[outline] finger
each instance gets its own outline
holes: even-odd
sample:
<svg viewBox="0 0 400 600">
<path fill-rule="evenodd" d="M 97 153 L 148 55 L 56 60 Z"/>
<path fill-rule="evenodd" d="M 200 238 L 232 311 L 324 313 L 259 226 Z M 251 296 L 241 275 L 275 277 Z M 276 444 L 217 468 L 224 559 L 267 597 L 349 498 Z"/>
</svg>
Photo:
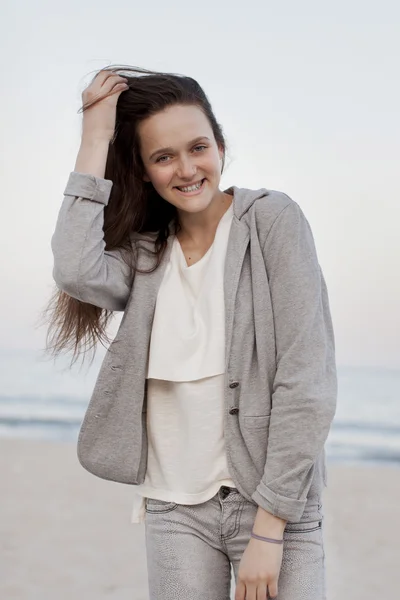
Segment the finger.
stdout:
<svg viewBox="0 0 400 600">
<path fill-rule="evenodd" d="M 90 91 L 95 97 L 99 96 L 104 97 L 108 96 L 112 94 L 116 91 L 117 86 L 123 84 L 127 84 L 127 79 L 121 77 L 117 75 L 113 75 L 108 77 L 100 88 L 97 86 L 91 89 Z M 118 88 L 120 92 L 122 88 Z"/>
<path fill-rule="evenodd" d="M 238 581 L 236 585 L 235 596 L 235 600 L 245 600 L 246 587 L 243 581 L 238 579 Z"/>
<path fill-rule="evenodd" d="M 127 82 L 127 78 L 114 73 L 108 70 L 109 71 L 100 71 L 97 75 L 87 87 L 83 93 L 91 95 L 95 95 L 99 93 L 103 94 L 104 92 L 108 93 L 117 83 Z"/>
<path fill-rule="evenodd" d="M 266 600 L 267 598 L 267 585 L 265 584 L 259 584 L 257 588 L 257 591 L 256 600 Z"/>
<path fill-rule="evenodd" d="M 268 590 L 269 596 L 271 599 L 272 600 L 277 598 L 278 594 L 278 589 L 277 582 L 271 582 L 268 586 Z"/>
<path fill-rule="evenodd" d="M 98 87 L 102 87 L 107 80 L 111 77 L 121 77 L 113 71 L 108 69 L 105 69 L 100 71 L 99 72 L 95 77 L 93 80 L 93 84 L 97 85 Z"/>
<path fill-rule="evenodd" d="M 107 87 L 111 89 L 116 83 L 127 82 L 127 78 L 119 75 L 112 72 L 109 72 L 109 76 L 102 82 L 101 87 L 103 89 Z"/>
<path fill-rule="evenodd" d="M 245 595 L 246 600 L 257 600 L 257 585 L 255 584 L 246 584 L 246 597 Z"/>
<path fill-rule="evenodd" d="M 123 78 L 118 75 L 111 75 L 104 81 L 102 87 L 101 87 L 95 83 L 90 85 L 83 93 L 83 100 L 92 100 L 98 97 L 102 97 L 103 98 L 117 91 L 121 92 L 123 89 L 127 89 L 127 79 Z"/>
</svg>

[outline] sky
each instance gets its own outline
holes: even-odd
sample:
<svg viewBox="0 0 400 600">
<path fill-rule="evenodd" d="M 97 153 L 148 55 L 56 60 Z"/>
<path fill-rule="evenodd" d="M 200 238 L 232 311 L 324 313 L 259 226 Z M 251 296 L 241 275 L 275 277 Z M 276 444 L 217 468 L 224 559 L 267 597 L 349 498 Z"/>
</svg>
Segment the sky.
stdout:
<svg viewBox="0 0 400 600">
<path fill-rule="evenodd" d="M 81 135 L 80 95 L 96 71 L 111 64 L 123 64 L 189 75 L 202 85 L 225 132 L 228 144 L 227 166 L 221 182 L 222 190 L 231 185 L 256 189 L 263 187 L 285 192 L 299 204 L 310 223 L 327 286 L 335 332 L 338 365 L 370 366 L 400 369 L 400 237 L 398 233 L 400 214 L 400 134 L 398 58 L 400 54 L 400 6 L 397 1 L 339 0 L 333 3 L 288 0 L 279 3 L 262 0 L 235 3 L 209 0 L 141 3 L 132 1 L 70 0 L 62 4 L 51 1 L 9 0 L 0 4 L 1 76 L 1 233 L 0 356 L 8 356 L 7 376 L 24 363 L 21 357 L 37 357 L 45 345 L 46 326 L 38 322 L 54 288 L 50 242 L 68 176 L 73 169 Z M 122 315 L 116 315 L 109 335 L 115 333 Z M 72 376 L 63 378 L 65 389 L 73 388 Z"/>
</svg>

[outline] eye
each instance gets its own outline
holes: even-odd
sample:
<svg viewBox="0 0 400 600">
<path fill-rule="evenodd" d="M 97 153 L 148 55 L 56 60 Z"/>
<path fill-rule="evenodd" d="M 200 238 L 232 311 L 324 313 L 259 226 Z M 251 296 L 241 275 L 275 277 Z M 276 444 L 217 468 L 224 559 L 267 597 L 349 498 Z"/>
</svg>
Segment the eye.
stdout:
<svg viewBox="0 0 400 600">
<path fill-rule="evenodd" d="M 161 159 L 165 158 L 169 158 L 167 157 L 169 156 L 165 155 L 160 157 L 156 160 L 157 164 L 159 162 L 168 162 Z"/>
<path fill-rule="evenodd" d="M 162 160 L 164 159 L 168 159 L 169 157 L 168 155 L 164 155 L 157 158 L 156 163 L 162 163 L 169 162 L 166 160 Z M 207 149 L 207 146 L 203 145 L 198 145 L 193 148 L 193 150 L 200 151 L 204 151 L 202 150 Z"/>
</svg>

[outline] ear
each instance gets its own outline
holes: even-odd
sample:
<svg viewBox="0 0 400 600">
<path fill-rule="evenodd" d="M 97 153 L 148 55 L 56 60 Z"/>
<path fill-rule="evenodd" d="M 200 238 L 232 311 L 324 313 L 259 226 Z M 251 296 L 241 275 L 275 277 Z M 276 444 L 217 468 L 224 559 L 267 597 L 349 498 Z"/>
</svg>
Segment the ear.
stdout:
<svg viewBox="0 0 400 600">
<path fill-rule="evenodd" d="M 150 182 L 150 179 L 146 173 L 143 175 L 143 181 L 148 182 Z"/>
</svg>

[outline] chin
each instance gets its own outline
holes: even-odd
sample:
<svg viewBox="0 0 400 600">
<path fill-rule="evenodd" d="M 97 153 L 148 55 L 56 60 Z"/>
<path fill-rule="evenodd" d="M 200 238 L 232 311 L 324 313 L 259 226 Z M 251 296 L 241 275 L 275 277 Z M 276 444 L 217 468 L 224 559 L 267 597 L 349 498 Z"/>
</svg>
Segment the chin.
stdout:
<svg viewBox="0 0 400 600">
<path fill-rule="evenodd" d="M 211 202 L 210 200 L 204 202 L 204 199 L 196 201 L 197 200 L 193 199 L 175 205 L 177 209 L 193 214 L 202 212 L 206 210 L 210 206 Z"/>
<path fill-rule="evenodd" d="M 179 210 L 186 213 L 191 214 L 196 214 L 204 212 L 207 209 L 208 205 L 207 206 L 203 206 L 194 208 L 192 209 L 188 207 L 180 207 Z"/>
</svg>

